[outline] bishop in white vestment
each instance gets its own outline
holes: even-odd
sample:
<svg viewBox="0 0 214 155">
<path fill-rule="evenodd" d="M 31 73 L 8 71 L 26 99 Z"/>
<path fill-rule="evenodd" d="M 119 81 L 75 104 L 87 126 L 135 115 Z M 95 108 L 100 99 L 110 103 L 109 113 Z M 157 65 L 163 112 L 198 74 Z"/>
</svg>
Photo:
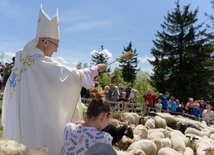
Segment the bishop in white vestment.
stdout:
<svg viewBox="0 0 214 155">
<path fill-rule="evenodd" d="M 49 153 L 51 155 L 58 155 L 60 152 L 63 145 L 63 131 L 66 124 L 67 123 L 72 120 L 74 122 L 82 118 L 82 107 L 80 103 L 80 93 L 82 86 L 89 88 L 93 86 L 93 78 L 98 75 L 98 69 L 103 72 L 107 65 L 100 64 L 89 69 L 79 70 L 73 70 L 59 63 L 51 58 L 52 53 L 58 49 L 59 33 L 58 10 L 54 19 L 50 19 L 41 8 L 38 23 L 36 37 L 26 45 L 23 49 L 16 53 L 15 62 L 12 72 L 7 82 L 3 98 L 2 121 L 3 127 L 4 125 L 3 137 L 12 139 L 20 142 L 30 147 L 44 145 L 48 147 Z M 51 54 L 48 53 L 50 48 L 54 49 Z"/>
</svg>

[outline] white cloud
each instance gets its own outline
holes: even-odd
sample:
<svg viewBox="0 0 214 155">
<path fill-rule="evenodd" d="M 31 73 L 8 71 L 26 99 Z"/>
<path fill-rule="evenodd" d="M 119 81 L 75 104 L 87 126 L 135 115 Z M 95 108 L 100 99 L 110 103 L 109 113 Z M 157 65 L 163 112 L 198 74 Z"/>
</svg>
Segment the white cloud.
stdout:
<svg viewBox="0 0 214 155">
<path fill-rule="evenodd" d="M 100 54 L 102 54 L 100 53 L 107 55 L 111 60 L 112 58 L 113 57 L 111 52 L 108 51 L 108 49 L 105 49 L 101 51 L 94 50 L 89 54 L 94 55 L 98 54 L 96 53 Z"/>
<path fill-rule="evenodd" d="M 64 33 L 79 32 L 94 30 L 100 28 L 102 28 L 108 25 L 109 23 L 105 21 L 98 21 L 96 22 L 86 22 L 71 24 L 74 26 L 71 26 L 67 27 L 64 31 Z"/>
</svg>

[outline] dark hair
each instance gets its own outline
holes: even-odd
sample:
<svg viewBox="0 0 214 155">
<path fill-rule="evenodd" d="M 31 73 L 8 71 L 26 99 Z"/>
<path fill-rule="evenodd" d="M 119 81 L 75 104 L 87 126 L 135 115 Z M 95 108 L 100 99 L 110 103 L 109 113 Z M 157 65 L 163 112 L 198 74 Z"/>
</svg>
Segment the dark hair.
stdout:
<svg viewBox="0 0 214 155">
<path fill-rule="evenodd" d="M 104 112 L 108 114 L 109 116 L 111 113 L 110 105 L 108 101 L 108 99 L 107 101 L 103 92 L 99 92 L 95 89 L 94 91 L 90 93 L 90 95 L 92 99 L 92 100 L 89 104 L 87 110 L 87 112 L 86 113 L 88 118 L 97 117 L 100 113 Z"/>
</svg>

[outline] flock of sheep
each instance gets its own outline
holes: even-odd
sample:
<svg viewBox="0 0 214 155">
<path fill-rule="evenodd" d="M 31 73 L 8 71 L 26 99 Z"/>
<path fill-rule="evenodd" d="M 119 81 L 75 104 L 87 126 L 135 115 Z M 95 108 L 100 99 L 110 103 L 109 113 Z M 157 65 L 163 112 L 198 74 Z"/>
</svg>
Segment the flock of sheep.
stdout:
<svg viewBox="0 0 214 155">
<path fill-rule="evenodd" d="M 214 125 L 208 126 L 205 121 L 201 121 L 194 120 L 184 117 L 180 115 L 172 115 L 168 113 L 150 113 L 150 115 L 144 116 L 140 116 L 136 113 L 126 113 L 114 112 L 110 120 L 110 124 L 105 128 L 105 131 L 110 133 L 113 138 L 113 147 L 118 155 L 214 155 Z M 35 153 L 39 149 L 29 149 L 24 145 L 12 140 L 1 139 L 0 142 L 1 147 L 0 150 L 0 154 L 6 152 L 2 152 L 4 145 L 6 148 L 10 147 L 19 146 L 19 151 L 27 152 L 30 154 L 43 154 L 42 152 L 47 152 L 47 147 L 41 148 L 44 151 Z M 12 152 L 8 153 L 12 155 Z"/>
<path fill-rule="evenodd" d="M 125 136 L 124 133 L 116 134 L 122 138 L 120 140 L 113 144 L 113 148 L 114 148 L 118 155 L 214 155 L 214 126 L 207 126 L 205 121 L 201 121 L 194 120 L 184 117 L 180 115 L 175 116 L 168 113 L 152 113 L 152 115 L 143 116 L 143 117 L 135 113 L 114 113 L 109 123 L 115 126 L 122 126 L 126 123 L 123 122 L 128 122 L 133 132 L 133 137 L 129 138 L 131 136 Z"/>
</svg>

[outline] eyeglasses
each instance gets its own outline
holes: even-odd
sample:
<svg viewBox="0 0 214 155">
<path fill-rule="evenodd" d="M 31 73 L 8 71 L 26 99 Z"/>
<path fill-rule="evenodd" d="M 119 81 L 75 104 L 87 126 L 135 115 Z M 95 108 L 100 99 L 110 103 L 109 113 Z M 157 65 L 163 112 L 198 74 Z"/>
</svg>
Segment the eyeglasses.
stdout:
<svg viewBox="0 0 214 155">
<path fill-rule="evenodd" d="M 49 40 L 48 41 L 57 47 L 55 48 L 57 48 L 60 46 L 55 43 Z"/>
</svg>

